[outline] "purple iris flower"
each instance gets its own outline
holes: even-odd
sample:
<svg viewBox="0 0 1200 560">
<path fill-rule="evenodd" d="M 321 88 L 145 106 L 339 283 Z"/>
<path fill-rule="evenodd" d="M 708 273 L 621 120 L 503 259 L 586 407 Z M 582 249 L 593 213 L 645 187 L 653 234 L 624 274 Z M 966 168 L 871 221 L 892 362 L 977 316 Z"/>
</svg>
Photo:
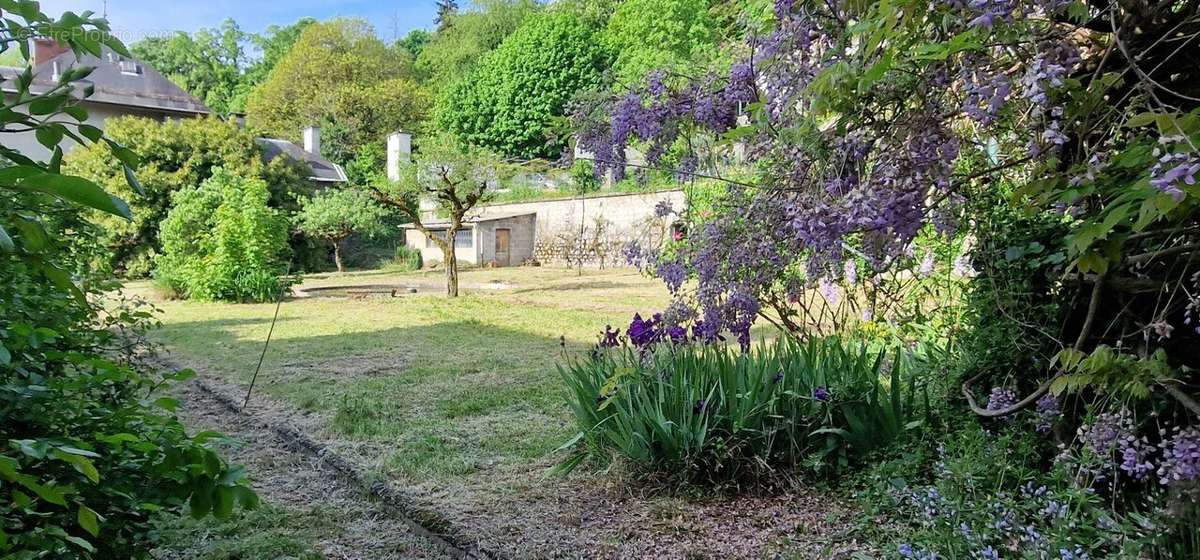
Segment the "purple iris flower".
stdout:
<svg viewBox="0 0 1200 560">
<path fill-rule="evenodd" d="M 813 391 L 813 398 L 818 401 L 823 402 L 827 402 L 831 399 L 831 394 L 827 388 L 823 386 L 817 386 Z"/>
</svg>

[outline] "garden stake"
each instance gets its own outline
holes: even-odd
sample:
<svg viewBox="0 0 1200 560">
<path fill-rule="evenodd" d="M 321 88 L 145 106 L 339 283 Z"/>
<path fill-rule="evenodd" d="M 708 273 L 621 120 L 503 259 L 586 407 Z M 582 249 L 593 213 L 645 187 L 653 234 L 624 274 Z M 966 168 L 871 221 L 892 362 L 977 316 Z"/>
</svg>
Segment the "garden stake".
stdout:
<svg viewBox="0 0 1200 560">
<path fill-rule="evenodd" d="M 253 375 L 242 406 L 243 413 L 247 406 L 256 382 L 257 377 L 263 364 L 273 333 L 278 317 L 281 305 L 283 294 L 286 289 L 286 285 L 281 287 L 277 296 L 274 314 L 259 360 Z M 285 277 L 289 276 L 291 264 L 289 263 Z"/>
</svg>

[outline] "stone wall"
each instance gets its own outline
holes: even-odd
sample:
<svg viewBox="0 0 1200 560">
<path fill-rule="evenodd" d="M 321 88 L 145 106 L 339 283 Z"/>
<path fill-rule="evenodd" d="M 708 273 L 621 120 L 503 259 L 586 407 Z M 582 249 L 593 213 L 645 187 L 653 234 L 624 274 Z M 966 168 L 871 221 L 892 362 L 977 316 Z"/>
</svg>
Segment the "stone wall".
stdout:
<svg viewBox="0 0 1200 560">
<path fill-rule="evenodd" d="M 685 203 L 684 193 L 679 190 L 652 193 L 610 194 L 590 197 L 490 205 L 477 210 L 473 215 L 479 217 L 518 214 L 528 212 L 536 212 L 533 252 L 535 259 L 544 264 L 580 265 L 605 267 L 625 265 L 620 250 L 631 241 L 637 241 L 646 246 L 654 247 L 662 244 L 671 233 L 672 219 L 655 217 L 655 207 L 661 202 L 668 202 L 677 210 L 682 210 Z"/>
</svg>

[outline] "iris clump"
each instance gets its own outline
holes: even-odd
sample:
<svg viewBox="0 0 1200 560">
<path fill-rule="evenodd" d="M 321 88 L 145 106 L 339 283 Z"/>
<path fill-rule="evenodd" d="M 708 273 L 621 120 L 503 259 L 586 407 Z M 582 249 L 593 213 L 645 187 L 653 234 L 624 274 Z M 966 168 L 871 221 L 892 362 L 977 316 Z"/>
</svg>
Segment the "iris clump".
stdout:
<svg viewBox="0 0 1200 560">
<path fill-rule="evenodd" d="M 799 467 L 815 465 L 832 469 L 849 464 L 854 458 L 888 444 L 921 422 L 915 397 L 917 388 L 908 356 L 834 338 L 798 342 L 784 340 L 743 353 L 723 345 L 685 344 L 686 334 L 675 335 L 656 318 L 645 320 L 638 316 L 620 347 L 599 346 L 596 352 L 559 368 L 580 433 L 565 446 L 575 451 L 559 467 L 570 471 L 588 457 L 605 460 L 617 455 L 643 474 L 719 485 L 733 480 L 748 484 L 780 472 L 795 473 Z"/>
</svg>

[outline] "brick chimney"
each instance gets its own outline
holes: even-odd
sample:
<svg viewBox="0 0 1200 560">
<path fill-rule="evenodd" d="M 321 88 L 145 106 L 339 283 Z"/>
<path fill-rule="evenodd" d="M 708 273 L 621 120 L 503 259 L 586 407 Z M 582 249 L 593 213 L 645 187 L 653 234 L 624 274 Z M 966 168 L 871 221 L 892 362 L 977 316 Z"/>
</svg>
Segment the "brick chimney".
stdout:
<svg viewBox="0 0 1200 560">
<path fill-rule="evenodd" d="M 307 152 L 321 157 L 321 146 L 320 131 L 319 127 L 313 126 L 309 126 L 304 128 L 302 132 L 303 144 L 303 149 Z"/>
<path fill-rule="evenodd" d="M 35 67 L 61 54 L 70 50 L 70 47 L 49 38 L 36 38 L 32 40 L 32 63 Z"/>
</svg>

